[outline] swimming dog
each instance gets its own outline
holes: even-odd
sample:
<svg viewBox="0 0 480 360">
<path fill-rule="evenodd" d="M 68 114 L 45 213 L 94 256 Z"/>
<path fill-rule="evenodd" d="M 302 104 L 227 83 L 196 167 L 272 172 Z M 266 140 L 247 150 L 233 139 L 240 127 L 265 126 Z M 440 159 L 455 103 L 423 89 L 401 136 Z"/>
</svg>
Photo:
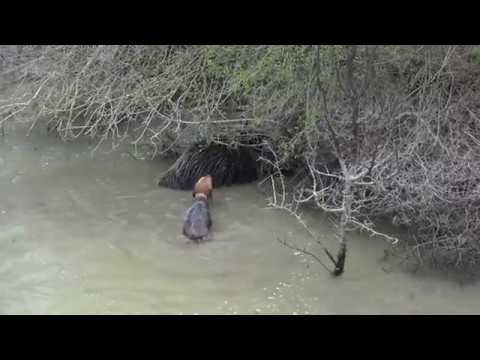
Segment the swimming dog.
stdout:
<svg viewBox="0 0 480 360">
<path fill-rule="evenodd" d="M 194 201 L 191 207 L 186 212 L 183 227 L 183 235 L 191 240 L 198 242 L 209 238 L 209 234 L 212 223 L 210 214 L 209 201 L 212 195 L 212 180 L 210 176 L 206 176 L 199 179 L 195 185 L 193 192 Z"/>
<path fill-rule="evenodd" d="M 211 200 L 212 196 L 213 188 L 213 184 L 212 177 L 209 175 L 200 178 L 196 183 L 194 187 L 192 195 L 195 199 L 195 195 L 199 193 L 202 193 L 206 195 L 208 200 Z"/>
</svg>

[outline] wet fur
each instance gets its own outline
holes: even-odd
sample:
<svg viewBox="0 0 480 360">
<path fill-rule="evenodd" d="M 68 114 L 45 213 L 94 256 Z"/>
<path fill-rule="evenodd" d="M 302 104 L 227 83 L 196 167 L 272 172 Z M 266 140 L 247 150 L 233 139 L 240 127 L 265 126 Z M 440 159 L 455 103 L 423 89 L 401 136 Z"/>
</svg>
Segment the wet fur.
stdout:
<svg viewBox="0 0 480 360">
<path fill-rule="evenodd" d="M 208 201 L 212 201 L 213 187 L 213 181 L 211 176 L 207 175 L 200 178 L 195 185 L 193 190 L 192 195 L 195 199 L 196 194 L 202 194 L 206 195 Z"/>
<path fill-rule="evenodd" d="M 183 235 L 191 240 L 198 242 L 209 239 L 209 235 L 212 222 L 210 212 L 209 202 L 212 196 L 213 188 L 213 183 L 211 175 L 206 175 L 197 180 L 194 186 L 193 192 L 194 202 L 192 205 L 187 211 L 185 215 L 183 229 Z"/>
<path fill-rule="evenodd" d="M 211 226 L 212 226 L 212 222 L 210 212 L 208 201 L 204 198 L 195 198 L 194 202 L 190 208 L 186 212 L 184 221 L 183 230 L 183 235 L 191 240 L 198 242 L 201 241 L 208 240 Z"/>
</svg>

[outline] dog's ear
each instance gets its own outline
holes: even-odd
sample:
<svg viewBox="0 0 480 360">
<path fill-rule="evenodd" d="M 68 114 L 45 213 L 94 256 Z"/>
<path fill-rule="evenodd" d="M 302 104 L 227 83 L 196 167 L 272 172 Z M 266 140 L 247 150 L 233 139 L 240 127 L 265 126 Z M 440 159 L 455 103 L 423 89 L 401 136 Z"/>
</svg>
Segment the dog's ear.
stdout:
<svg viewBox="0 0 480 360">
<path fill-rule="evenodd" d="M 194 190 L 192 193 L 192 197 L 196 198 L 195 197 L 195 193 L 196 194 Z"/>
</svg>

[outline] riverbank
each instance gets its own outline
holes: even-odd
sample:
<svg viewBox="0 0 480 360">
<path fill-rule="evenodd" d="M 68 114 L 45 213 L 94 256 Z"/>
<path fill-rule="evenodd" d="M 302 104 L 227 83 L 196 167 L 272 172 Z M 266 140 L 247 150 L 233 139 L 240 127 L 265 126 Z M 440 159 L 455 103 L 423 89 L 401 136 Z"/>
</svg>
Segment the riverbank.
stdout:
<svg viewBox="0 0 480 360">
<path fill-rule="evenodd" d="M 477 234 L 480 229 L 479 213 L 480 195 L 480 135 L 479 108 L 477 104 L 479 75 L 478 48 L 473 46 L 168 46 L 49 46 L 45 47 L 25 47 L 20 55 L 16 52 L 3 70 L 17 83 L 30 84 L 3 101 L 1 111 L 3 121 L 14 121 L 23 111 L 33 115 L 31 123 L 50 129 L 67 141 L 87 136 L 100 143 L 112 141 L 114 148 L 124 141 L 130 142 L 136 151 L 146 151 L 151 158 L 177 157 L 195 142 L 226 143 L 231 146 L 247 143 L 260 136 L 259 148 L 267 147 L 275 155 L 272 167 L 291 174 L 287 179 L 275 171 L 263 175 L 269 177 L 263 185 L 277 184 L 270 204 L 297 212 L 306 204 L 335 216 L 345 230 L 341 238 L 346 241 L 348 230 L 379 231 L 375 225 L 380 216 L 409 231 L 409 236 L 396 242 L 392 250 L 400 257 L 407 255 L 421 266 L 427 265 L 467 273 L 477 272 L 480 256 Z M 285 181 L 291 190 L 288 194 L 277 193 Z"/>
<path fill-rule="evenodd" d="M 124 152 L 130 149 L 127 143 L 115 151 L 106 143 L 91 156 L 96 143 L 84 137 L 67 144 L 38 126 L 27 135 L 29 127 L 11 123 L 6 129 L 7 136 L 0 139 L 0 189 L 3 194 L 0 209 L 0 314 L 317 314 L 480 314 L 480 284 L 464 284 L 419 270 L 416 274 L 400 271 L 396 258 L 384 259 L 384 251 L 389 245 L 382 240 L 359 233 L 351 234 L 349 261 L 343 277 L 334 279 L 312 258 L 280 246 L 276 238 L 280 236 L 314 251 L 317 246 L 294 218 L 281 211 L 265 208 L 265 201 L 254 184 L 217 189 L 213 208 L 215 241 L 195 247 L 187 245 L 181 233 L 182 214 L 191 202 L 191 192 L 157 187 L 151 178 L 170 164 L 159 161 L 137 161 Z M 335 247 L 335 225 L 320 211 L 304 211 L 304 220 L 327 246 Z"/>
</svg>

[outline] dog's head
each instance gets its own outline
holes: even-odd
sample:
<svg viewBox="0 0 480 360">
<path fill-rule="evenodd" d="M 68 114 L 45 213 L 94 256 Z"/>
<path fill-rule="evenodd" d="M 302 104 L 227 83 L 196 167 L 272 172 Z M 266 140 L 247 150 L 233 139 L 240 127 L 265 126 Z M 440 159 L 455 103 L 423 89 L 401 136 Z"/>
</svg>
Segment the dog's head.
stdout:
<svg viewBox="0 0 480 360">
<path fill-rule="evenodd" d="M 213 184 L 212 177 L 209 175 L 200 178 L 196 183 L 193 190 L 193 197 L 197 198 L 196 197 L 197 195 L 202 194 L 207 198 L 211 197 L 211 196 L 213 189 Z"/>
</svg>

